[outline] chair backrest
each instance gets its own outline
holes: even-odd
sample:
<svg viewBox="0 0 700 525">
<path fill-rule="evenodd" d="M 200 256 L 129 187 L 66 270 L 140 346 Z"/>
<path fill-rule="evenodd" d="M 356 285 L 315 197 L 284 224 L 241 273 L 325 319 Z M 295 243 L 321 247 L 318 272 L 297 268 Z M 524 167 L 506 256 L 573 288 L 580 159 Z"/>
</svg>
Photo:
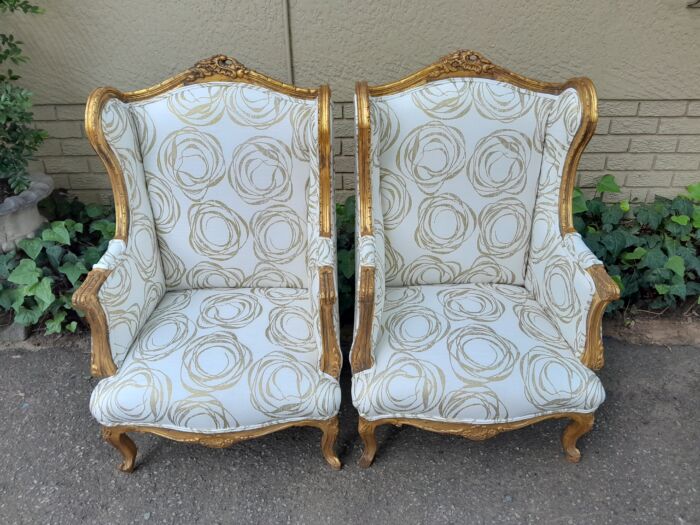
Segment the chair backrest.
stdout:
<svg viewBox="0 0 700 525">
<path fill-rule="evenodd" d="M 328 119 L 329 90 L 325 86 L 320 89 L 303 89 L 284 84 L 249 70 L 234 60 L 219 56 L 199 63 L 190 70 L 149 90 L 127 94 L 128 111 L 137 135 L 149 201 L 151 206 L 166 285 L 168 289 L 228 287 L 308 287 L 307 242 L 319 228 L 319 132 L 329 135 L 328 126 L 319 126 L 319 118 Z M 326 95 L 321 103 L 320 91 Z"/>
<path fill-rule="evenodd" d="M 401 81 L 381 86 L 366 87 L 370 128 L 369 146 L 371 191 L 375 196 L 372 203 L 375 225 L 384 237 L 386 284 L 390 286 L 479 282 L 524 284 L 535 220 L 551 220 L 551 213 L 537 214 L 537 207 L 552 205 L 557 214 L 564 166 L 571 142 L 581 126 L 584 110 L 574 81 L 570 84 L 545 84 L 505 71 L 474 52 L 459 52 Z"/>
</svg>

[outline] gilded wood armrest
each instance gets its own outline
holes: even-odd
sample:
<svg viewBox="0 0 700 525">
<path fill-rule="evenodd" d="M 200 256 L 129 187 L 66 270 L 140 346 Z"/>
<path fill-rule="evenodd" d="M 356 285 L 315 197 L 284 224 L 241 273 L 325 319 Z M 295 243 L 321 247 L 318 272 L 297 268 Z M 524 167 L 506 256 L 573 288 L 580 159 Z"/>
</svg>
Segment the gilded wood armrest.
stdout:
<svg viewBox="0 0 700 525">
<path fill-rule="evenodd" d="M 355 256 L 359 258 L 358 270 L 356 316 L 356 330 L 351 356 L 351 366 L 354 374 L 373 367 L 372 331 L 376 304 L 375 297 L 376 291 L 375 286 L 377 275 L 376 260 L 377 256 L 373 228 L 371 165 L 370 157 L 372 153 L 369 90 L 367 82 L 356 82 L 356 94 L 355 99 L 356 109 L 357 161 L 357 181 L 359 197 L 357 201 L 358 233 Z M 383 277 L 380 271 L 379 277 Z"/>
<path fill-rule="evenodd" d="M 351 354 L 351 364 L 353 373 L 357 373 L 372 367 L 373 363 L 372 350 L 371 346 L 372 326 L 374 313 L 375 293 L 375 268 L 370 266 L 360 266 L 360 272 L 357 313 L 358 317 L 357 332 Z"/>
<path fill-rule="evenodd" d="M 602 340 L 602 319 L 607 305 L 612 301 L 619 299 L 620 291 L 618 286 L 607 273 L 602 263 L 587 267 L 586 271 L 591 277 L 595 286 L 593 298 L 588 312 L 586 334 L 586 341 L 584 353 L 581 357 L 581 361 L 588 367 L 594 370 L 600 370 L 604 364 L 604 352 Z"/>
<path fill-rule="evenodd" d="M 114 375 L 117 369 L 112 357 L 108 335 L 108 324 L 105 312 L 100 303 L 98 294 L 101 287 L 112 271 L 108 269 L 97 268 L 90 271 L 80 288 L 73 294 L 72 301 L 75 306 L 85 312 L 91 331 L 92 342 L 91 347 L 91 374 L 96 377 L 104 377 Z"/>
<path fill-rule="evenodd" d="M 333 266 L 322 266 L 318 268 L 319 273 L 320 289 L 320 314 L 322 346 L 322 354 L 320 366 L 322 371 L 337 379 L 339 377 L 342 365 L 342 355 L 339 347 L 333 315 L 337 299 L 334 280 L 335 270 Z"/>
<path fill-rule="evenodd" d="M 332 181 L 331 114 L 331 95 L 330 88 L 326 85 L 322 85 L 318 91 L 318 133 L 319 155 L 319 231 L 320 239 L 319 248 L 325 244 L 320 260 L 321 264 L 318 268 L 320 303 L 320 324 L 322 347 L 322 354 L 320 364 L 321 371 L 337 379 L 339 377 L 342 365 L 342 355 L 339 344 L 337 331 L 334 320 L 334 314 L 337 303 L 337 296 L 335 284 L 335 238 L 333 225 L 332 198 Z"/>
</svg>

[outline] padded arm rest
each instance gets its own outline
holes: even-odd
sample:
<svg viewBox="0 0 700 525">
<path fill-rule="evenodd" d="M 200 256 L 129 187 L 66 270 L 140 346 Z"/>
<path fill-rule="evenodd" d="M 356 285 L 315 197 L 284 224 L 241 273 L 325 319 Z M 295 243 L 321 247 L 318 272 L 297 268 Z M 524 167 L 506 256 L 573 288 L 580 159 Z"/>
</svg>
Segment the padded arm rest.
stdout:
<svg viewBox="0 0 700 525">
<path fill-rule="evenodd" d="M 138 331 L 162 297 L 165 290 L 165 284 L 155 272 L 149 278 L 137 256 L 131 254 L 122 240 L 111 240 L 107 251 L 95 265 L 78 291 L 73 295 L 73 303 L 87 314 L 92 333 L 92 349 L 91 372 L 94 376 L 103 377 L 115 374 L 118 367 L 123 361 Z"/>
<path fill-rule="evenodd" d="M 619 288 L 606 272 L 602 264 L 585 244 L 578 233 L 567 233 L 547 257 L 529 265 L 526 285 L 554 322 L 579 359 L 588 367 L 596 370 L 601 368 L 604 363 L 602 339 L 602 318 L 607 304 L 619 297 Z"/>
<path fill-rule="evenodd" d="M 373 235 L 359 235 L 356 253 L 358 259 L 357 266 L 355 328 L 356 332 L 354 339 L 355 342 L 351 354 L 351 362 L 354 374 L 372 367 L 374 359 L 374 347 L 378 339 L 381 316 L 383 308 L 383 272 L 377 268 L 377 251 L 376 240 Z"/>
<path fill-rule="evenodd" d="M 109 241 L 107 249 L 98 262 L 93 265 L 93 269 L 112 270 L 117 266 L 126 250 L 126 245 L 122 239 L 113 239 Z"/>
<path fill-rule="evenodd" d="M 322 351 L 319 364 L 321 371 L 337 379 L 339 377 L 342 366 L 342 352 L 340 351 L 339 338 L 338 303 L 335 279 L 336 271 L 335 240 L 334 236 L 327 237 L 319 235 L 310 243 L 311 299 L 313 303 L 314 321 Z"/>
</svg>

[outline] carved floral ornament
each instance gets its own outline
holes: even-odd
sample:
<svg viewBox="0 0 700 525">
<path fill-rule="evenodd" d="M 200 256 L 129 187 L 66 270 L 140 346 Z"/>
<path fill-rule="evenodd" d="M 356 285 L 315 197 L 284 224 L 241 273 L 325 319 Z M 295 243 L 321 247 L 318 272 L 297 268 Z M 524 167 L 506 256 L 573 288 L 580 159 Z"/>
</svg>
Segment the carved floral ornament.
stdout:
<svg viewBox="0 0 700 525">
<path fill-rule="evenodd" d="M 495 66 L 492 62 L 479 53 L 471 50 L 459 50 L 443 57 L 437 62 L 437 68 L 429 77 L 436 77 L 448 73 L 464 71 L 470 71 L 479 74 L 481 74 L 494 68 Z"/>
<path fill-rule="evenodd" d="M 221 75 L 233 78 L 242 78 L 248 75 L 250 71 L 241 63 L 235 59 L 224 55 L 220 54 L 199 61 L 191 68 L 187 71 L 186 82 L 190 82 L 213 75 Z"/>
</svg>

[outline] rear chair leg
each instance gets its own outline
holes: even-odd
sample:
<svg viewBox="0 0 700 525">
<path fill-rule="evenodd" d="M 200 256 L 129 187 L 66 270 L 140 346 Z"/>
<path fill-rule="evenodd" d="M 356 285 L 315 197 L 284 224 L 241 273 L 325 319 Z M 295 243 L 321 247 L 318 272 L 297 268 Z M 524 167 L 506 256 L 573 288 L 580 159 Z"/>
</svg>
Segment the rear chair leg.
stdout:
<svg viewBox="0 0 700 525">
<path fill-rule="evenodd" d="M 135 466 L 135 461 L 137 453 L 137 448 L 133 441 L 128 436 L 125 432 L 114 427 L 102 427 L 102 438 L 109 443 L 121 453 L 124 459 L 118 468 L 123 472 L 130 473 L 132 472 Z"/>
<path fill-rule="evenodd" d="M 373 463 L 377 449 L 377 445 L 375 433 L 376 425 L 372 422 L 366 420 L 360 416 L 358 424 L 358 430 L 364 445 L 363 449 L 363 453 L 359 461 L 360 468 L 368 468 Z"/>
<path fill-rule="evenodd" d="M 576 463 L 580 462 L 581 454 L 576 445 L 578 439 L 592 429 L 594 422 L 594 413 L 589 414 L 572 414 L 571 421 L 564 430 L 561 439 L 562 444 L 566 457 L 569 462 Z"/>
<path fill-rule="evenodd" d="M 325 461 L 335 470 L 341 470 L 342 465 L 334 449 L 334 447 L 339 431 L 339 421 L 337 416 L 325 422 L 321 427 L 323 433 L 321 443 L 321 448 Z"/>
</svg>

